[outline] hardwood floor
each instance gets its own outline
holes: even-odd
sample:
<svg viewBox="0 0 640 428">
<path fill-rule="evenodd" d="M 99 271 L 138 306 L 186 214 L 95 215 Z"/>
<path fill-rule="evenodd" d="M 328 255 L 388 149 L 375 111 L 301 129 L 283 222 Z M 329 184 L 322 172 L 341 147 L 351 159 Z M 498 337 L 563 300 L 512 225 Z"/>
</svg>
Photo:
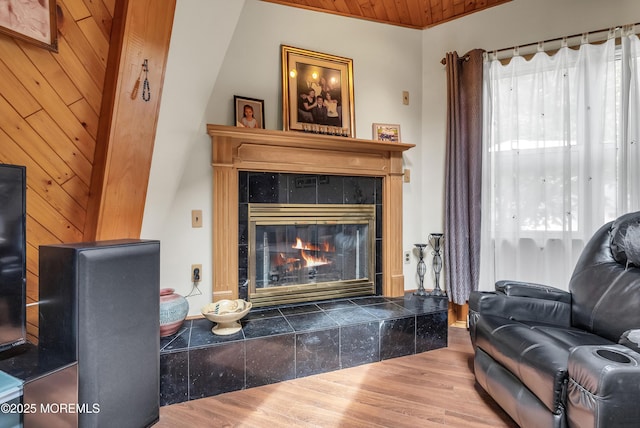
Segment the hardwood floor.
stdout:
<svg viewBox="0 0 640 428">
<path fill-rule="evenodd" d="M 160 411 L 160 421 L 153 427 L 270 427 L 394 427 L 440 427 L 444 425 L 455 427 L 518 427 L 475 382 L 473 372 L 473 354 L 467 329 L 449 327 L 449 343 L 447 348 L 332 372 L 162 407 Z"/>
</svg>

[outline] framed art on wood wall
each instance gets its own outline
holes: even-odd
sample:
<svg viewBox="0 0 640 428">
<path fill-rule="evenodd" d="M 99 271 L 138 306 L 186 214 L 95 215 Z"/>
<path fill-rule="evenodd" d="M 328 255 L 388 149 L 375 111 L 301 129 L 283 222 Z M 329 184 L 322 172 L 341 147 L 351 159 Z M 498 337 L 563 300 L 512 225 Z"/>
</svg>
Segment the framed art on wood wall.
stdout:
<svg viewBox="0 0 640 428">
<path fill-rule="evenodd" d="M 352 59 L 281 45 L 283 91 L 283 127 L 285 131 L 294 130 L 303 131 L 312 129 L 332 129 L 332 133 L 340 130 L 339 135 L 355 137 L 354 97 L 353 82 L 353 63 Z"/>
<path fill-rule="evenodd" d="M 259 99 L 245 97 L 234 95 L 235 116 L 236 126 L 240 127 L 255 128 L 265 129 L 264 120 L 264 101 Z"/>
<path fill-rule="evenodd" d="M 373 123 L 372 127 L 373 139 L 377 141 L 394 142 L 401 142 L 400 129 L 400 124 L 393 124 Z"/>
<path fill-rule="evenodd" d="M 15 38 L 29 42 L 50 50 L 57 52 L 56 4 L 56 0 L 33 0 L 29 1 L 19 0 L 0 0 L 0 32 Z"/>
</svg>

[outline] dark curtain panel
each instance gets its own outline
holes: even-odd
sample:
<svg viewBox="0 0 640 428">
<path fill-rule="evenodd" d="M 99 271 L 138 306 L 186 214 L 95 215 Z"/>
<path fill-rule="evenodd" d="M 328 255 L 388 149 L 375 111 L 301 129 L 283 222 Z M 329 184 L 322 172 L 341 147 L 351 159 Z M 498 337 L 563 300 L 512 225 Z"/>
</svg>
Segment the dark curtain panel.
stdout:
<svg viewBox="0 0 640 428">
<path fill-rule="evenodd" d="M 459 57 L 456 52 L 446 54 L 447 91 L 448 95 L 447 118 L 447 138 L 445 180 L 444 264 L 449 300 L 460 305 L 465 304 L 472 290 L 478 290 L 480 258 L 481 173 L 482 145 L 482 89 L 483 51 L 478 49 L 470 52 L 463 57 Z"/>
</svg>

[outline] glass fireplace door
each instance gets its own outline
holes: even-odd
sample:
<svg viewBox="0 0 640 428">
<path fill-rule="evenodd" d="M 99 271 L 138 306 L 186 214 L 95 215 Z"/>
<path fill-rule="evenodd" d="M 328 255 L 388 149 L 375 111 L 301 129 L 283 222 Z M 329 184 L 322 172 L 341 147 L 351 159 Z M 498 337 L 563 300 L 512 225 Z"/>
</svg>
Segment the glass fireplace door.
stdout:
<svg viewBox="0 0 640 428">
<path fill-rule="evenodd" d="M 375 230 L 375 207 L 371 205 L 304 205 L 282 204 L 257 204 L 249 206 L 249 299 L 257 306 L 283 303 L 318 300 L 330 298 L 374 294 Z"/>
</svg>

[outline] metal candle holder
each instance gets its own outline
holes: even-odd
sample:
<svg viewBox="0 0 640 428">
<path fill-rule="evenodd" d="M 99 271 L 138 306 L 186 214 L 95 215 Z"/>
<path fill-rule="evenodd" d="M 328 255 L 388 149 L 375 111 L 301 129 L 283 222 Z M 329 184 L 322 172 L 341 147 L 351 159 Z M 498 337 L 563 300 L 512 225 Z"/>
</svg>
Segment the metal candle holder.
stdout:
<svg viewBox="0 0 640 428">
<path fill-rule="evenodd" d="M 430 295 L 435 296 L 443 296 L 444 294 L 440 287 L 439 282 L 440 278 L 440 274 L 442 267 L 442 259 L 440 253 L 441 246 L 443 235 L 442 233 L 433 233 L 429 235 L 428 239 L 434 251 L 432 252 L 433 256 L 433 260 L 432 262 L 435 278 L 435 286 Z"/>
<path fill-rule="evenodd" d="M 416 292 L 412 293 L 417 296 L 428 296 L 429 294 L 424 287 L 424 276 L 427 270 L 426 265 L 424 261 L 424 250 L 428 244 L 414 244 L 418 249 L 419 261 L 417 267 L 417 273 L 419 277 L 419 288 Z"/>
</svg>

